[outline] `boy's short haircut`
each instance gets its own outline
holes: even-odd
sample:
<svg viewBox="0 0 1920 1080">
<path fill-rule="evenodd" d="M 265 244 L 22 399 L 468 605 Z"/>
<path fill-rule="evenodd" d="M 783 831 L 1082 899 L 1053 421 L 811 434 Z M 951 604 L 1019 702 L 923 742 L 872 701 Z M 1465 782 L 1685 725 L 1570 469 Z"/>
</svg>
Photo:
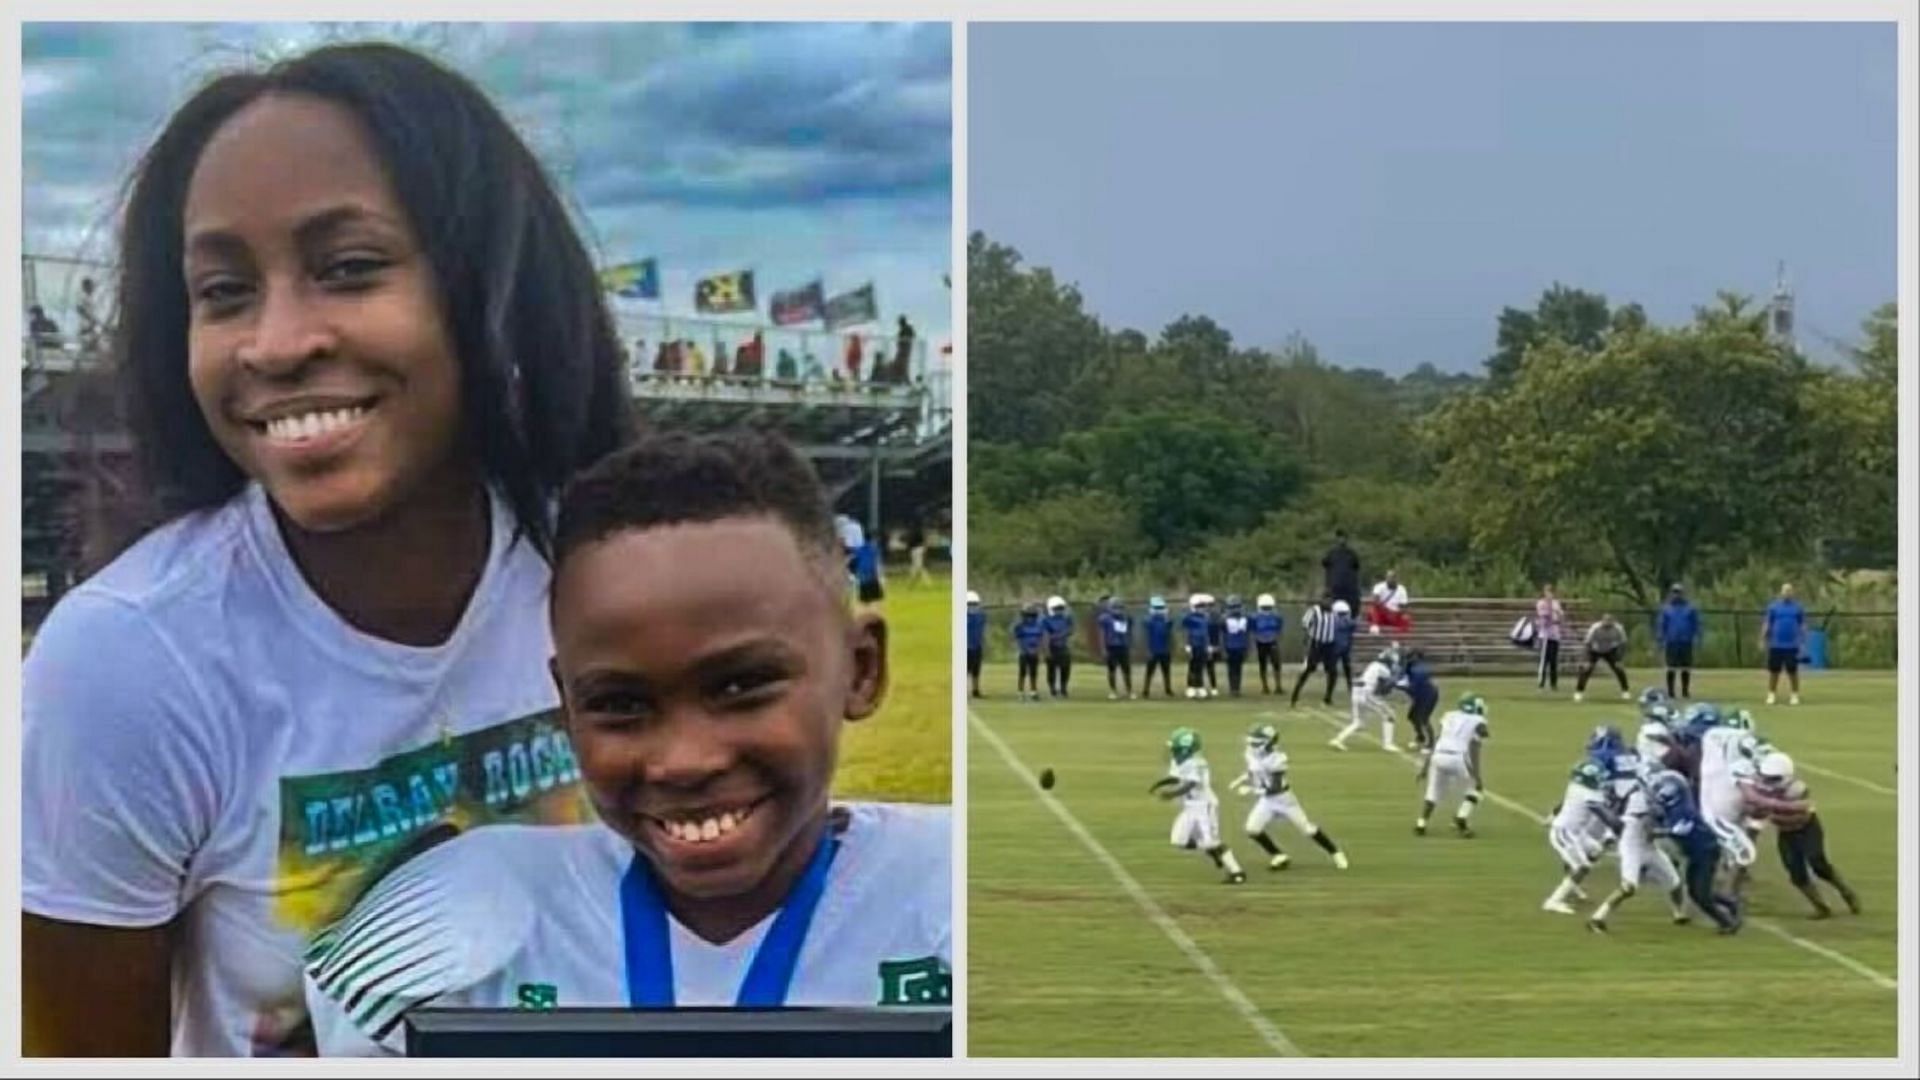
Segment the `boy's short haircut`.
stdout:
<svg viewBox="0 0 1920 1080">
<path fill-rule="evenodd" d="M 813 468 L 784 438 L 772 433 L 743 429 L 708 435 L 668 432 L 647 435 L 593 464 L 567 486 L 561 498 L 555 536 L 554 563 L 556 570 L 575 550 L 623 531 L 687 523 L 711 522 L 733 517 L 769 515 L 785 525 L 802 545 L 838 565 L 840 552 L 832 508 Z"/>
</svg>

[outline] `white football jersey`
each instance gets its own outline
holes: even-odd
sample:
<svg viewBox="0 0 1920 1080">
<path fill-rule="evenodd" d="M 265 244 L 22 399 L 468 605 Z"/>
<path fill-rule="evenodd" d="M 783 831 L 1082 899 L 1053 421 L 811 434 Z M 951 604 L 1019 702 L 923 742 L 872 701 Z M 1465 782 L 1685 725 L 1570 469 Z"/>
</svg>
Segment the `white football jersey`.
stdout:
<svg viewBox="0 0 1920 1080">
<path fill-rule="evenodd" d="M 1461 711 L 1449 711 L 1442 719 L 1440 732 L 1435 747 L 1435 753 L 1467 756 L 1473 746 L 1488 736 L 1485 717 Z"/>
<path fill-rule="evenodd" d="M 472 830 L 401 865 L 360 900 L 345 919 L 318 937 L 307 955 L 306 996 L 322 1055 L 401 1053 L 406 1010 L 421 1004 L 499 1008 L 626 1007 L 629 1003 L 620 886 L 636 854 L 625 838 L 597 823 L 570 827 L 493 826 Z M 794 1007 L 947 1004 L 951 999 L 950 809 L 944 806 L 851 803 L 823 894 L 800 950 L 786 1002 Z M 731 1006 L 775 914 L 733 940 L 713 945 L 668 916 L 675 1003 L 684 1006 Z"/>
<path fill-rule="evenodd" d="M 1578 833 L 1587 829 L 1593 818 L 1593 808 L 1604 799 L 1602 792 L 1570 781 L 1563 796 L 1559 811 L 1551 824 L 1554 829 L 1571 833 Z"/>
<path fill-rule="evenodd" d="M 1247 775 L 1251 784 L 1259 795 L 1281 794 L 1290 790 L 1290 782 L 1288 778 L 1288 755 L 1276 748 L 1263 752 L 1250 747 L 1245 752 Z"/>
<path fill-rule="evenodd" d="M 1734 728 L 1716 727 L 1705 732 L 1701 739 L 1700 777 L 1703 789 L 1709 787 L 1719 788 L 1731 784 L 1733 780 L 1731 770 L 1733 763 L 1739 756 L 1739 744 L 1744 733 Z"/>
<path fill-rule="evenodd" d="M 1670 745 L 1652 736 L 1653 724 L 1643 724 L 1636 734 L 1635 751 L 1644 769 L 1656 769 L 1664 765 L 1665 756 Z"/>
<path fill-rule="evenodd" d="M 1375 697 L 1384 697 L 1389 695 L 1393 687 L 1395 677 L 1392 667 L 1376 659 L 1366 666 L 1357 685 Z"/>
<path fill-rule="evenodd" d="M 1172 764 L 1168 775 L 1183 784 L 1192 783 L 1192 787 L 1182 798 L 1183 805 L 1192 808 L 1208 807 L 1217 805 L 1217 799 L 1211 786 L 1210 769 L 1203 755 L 1197 753 L 1183 762 Z"/>
</svg>

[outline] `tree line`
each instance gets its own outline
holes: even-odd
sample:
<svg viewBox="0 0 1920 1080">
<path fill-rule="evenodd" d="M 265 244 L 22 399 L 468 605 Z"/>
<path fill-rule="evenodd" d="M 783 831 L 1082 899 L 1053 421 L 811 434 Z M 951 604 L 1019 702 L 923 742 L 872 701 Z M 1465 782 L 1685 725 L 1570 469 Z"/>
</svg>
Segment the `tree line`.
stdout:
<svg viewBox="0 0 1920 1080">
<path fill-rule="evenodd" d="M 1507 307 L 1494 317 L 1494 350 L 1479 373 L 1445 373 L 1424 362 L 1404 376 L 1335 365 L 1298 334 L 1273 350 L 1243 347 L 1205 314 L 1184 314 L 1155 335 L 1101 325 L 1072 285 L 977 231 L 969 240 L 969 569 L 974 581 L 1008 592 L 1084 580 L 1090 594 L 1130 583 L 1316 590 L 1320 558 L 1336 525 L 1348 529 L 1373 571 L 1395 563 L 1430 594 L 1524 595 L 1549 579 L 1648 608 L 1673 580 L 1703 587 L 1786 575 L 1857 598 L 1841 572 L 1896 565 L 1897 313 L 1891 302 L 1867 314 L 1843 365 L 1823 365 L 1767 336 L 1767 311 L 1737 293 L 1721 292 L 1679 325 L 1654 325 L 1639 304 L 1556 283 L 1528 307 Z M 1869 590 L 1890 605 L 1891 588 Z"/>
</svg>

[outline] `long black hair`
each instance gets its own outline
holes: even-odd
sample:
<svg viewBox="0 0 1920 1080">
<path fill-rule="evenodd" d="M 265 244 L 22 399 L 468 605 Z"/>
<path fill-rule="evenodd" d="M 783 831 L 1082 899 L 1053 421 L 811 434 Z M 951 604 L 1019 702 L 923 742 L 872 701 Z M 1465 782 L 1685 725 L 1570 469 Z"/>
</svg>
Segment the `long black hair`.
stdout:
<svg viewBox="0 0 1920 1080">
<path fill-rule="evenodd" d="M 267 94 L 305 94 L 342 106 L 363 125 L 432 268 L 460 373 L 463 406 L 484 474 L 505 493 L 522 535 L 544 556 L 551 555 L 551 504 L 570 475 L 628 441 L 634 428 L 621 349 L 590 258 L 542 166 L 484 93 L 463 76 L 415 52 L 388 43 L 328 45 L 259 71 L 224 74 L 207 83 L 174 114 L 132 174 L 120 237 L 121 276 L 113 351 L 149 505 L 140 516 L 143 528 L 225 502 L 241 490 L 246 478 L 214 440 L 191 390 L 188 373 L 189 299 L 183 276 L 183 208 L 191 177 L 207 142 L 228 119 Z"/>
</svg>

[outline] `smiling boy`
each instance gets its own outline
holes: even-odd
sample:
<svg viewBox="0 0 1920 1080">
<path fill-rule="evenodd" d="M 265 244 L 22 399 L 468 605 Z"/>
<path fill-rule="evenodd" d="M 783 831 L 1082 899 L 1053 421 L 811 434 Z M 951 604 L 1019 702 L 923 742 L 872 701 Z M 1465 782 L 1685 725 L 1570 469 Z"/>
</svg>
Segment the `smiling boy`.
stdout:
<svg viewBox="0 0 1920 1080">
<path fill-rule="evenodd" d="M 405 1010 L 421 1003 L 478 1006 L 912 1005 L 950 1003 L 950 860 L 948 808 L 829 802 L 841 727 L 875 712 L 887 686 L 886 627 L 879 614 L 850 612 L 831 514 L 812 470 L 785 444 L 767 435 L 739 433 L 710 437 L 656 435 L 611 456 L 575 480 L 561 502 L 552 590 L 553 667 L 572 749 L 601 822 L 565 829 L 482 828 L 427 852 L 385 878 L 309 952 L 308 995 L 323 1053 L 397 1049 Z"/>
</svg>

